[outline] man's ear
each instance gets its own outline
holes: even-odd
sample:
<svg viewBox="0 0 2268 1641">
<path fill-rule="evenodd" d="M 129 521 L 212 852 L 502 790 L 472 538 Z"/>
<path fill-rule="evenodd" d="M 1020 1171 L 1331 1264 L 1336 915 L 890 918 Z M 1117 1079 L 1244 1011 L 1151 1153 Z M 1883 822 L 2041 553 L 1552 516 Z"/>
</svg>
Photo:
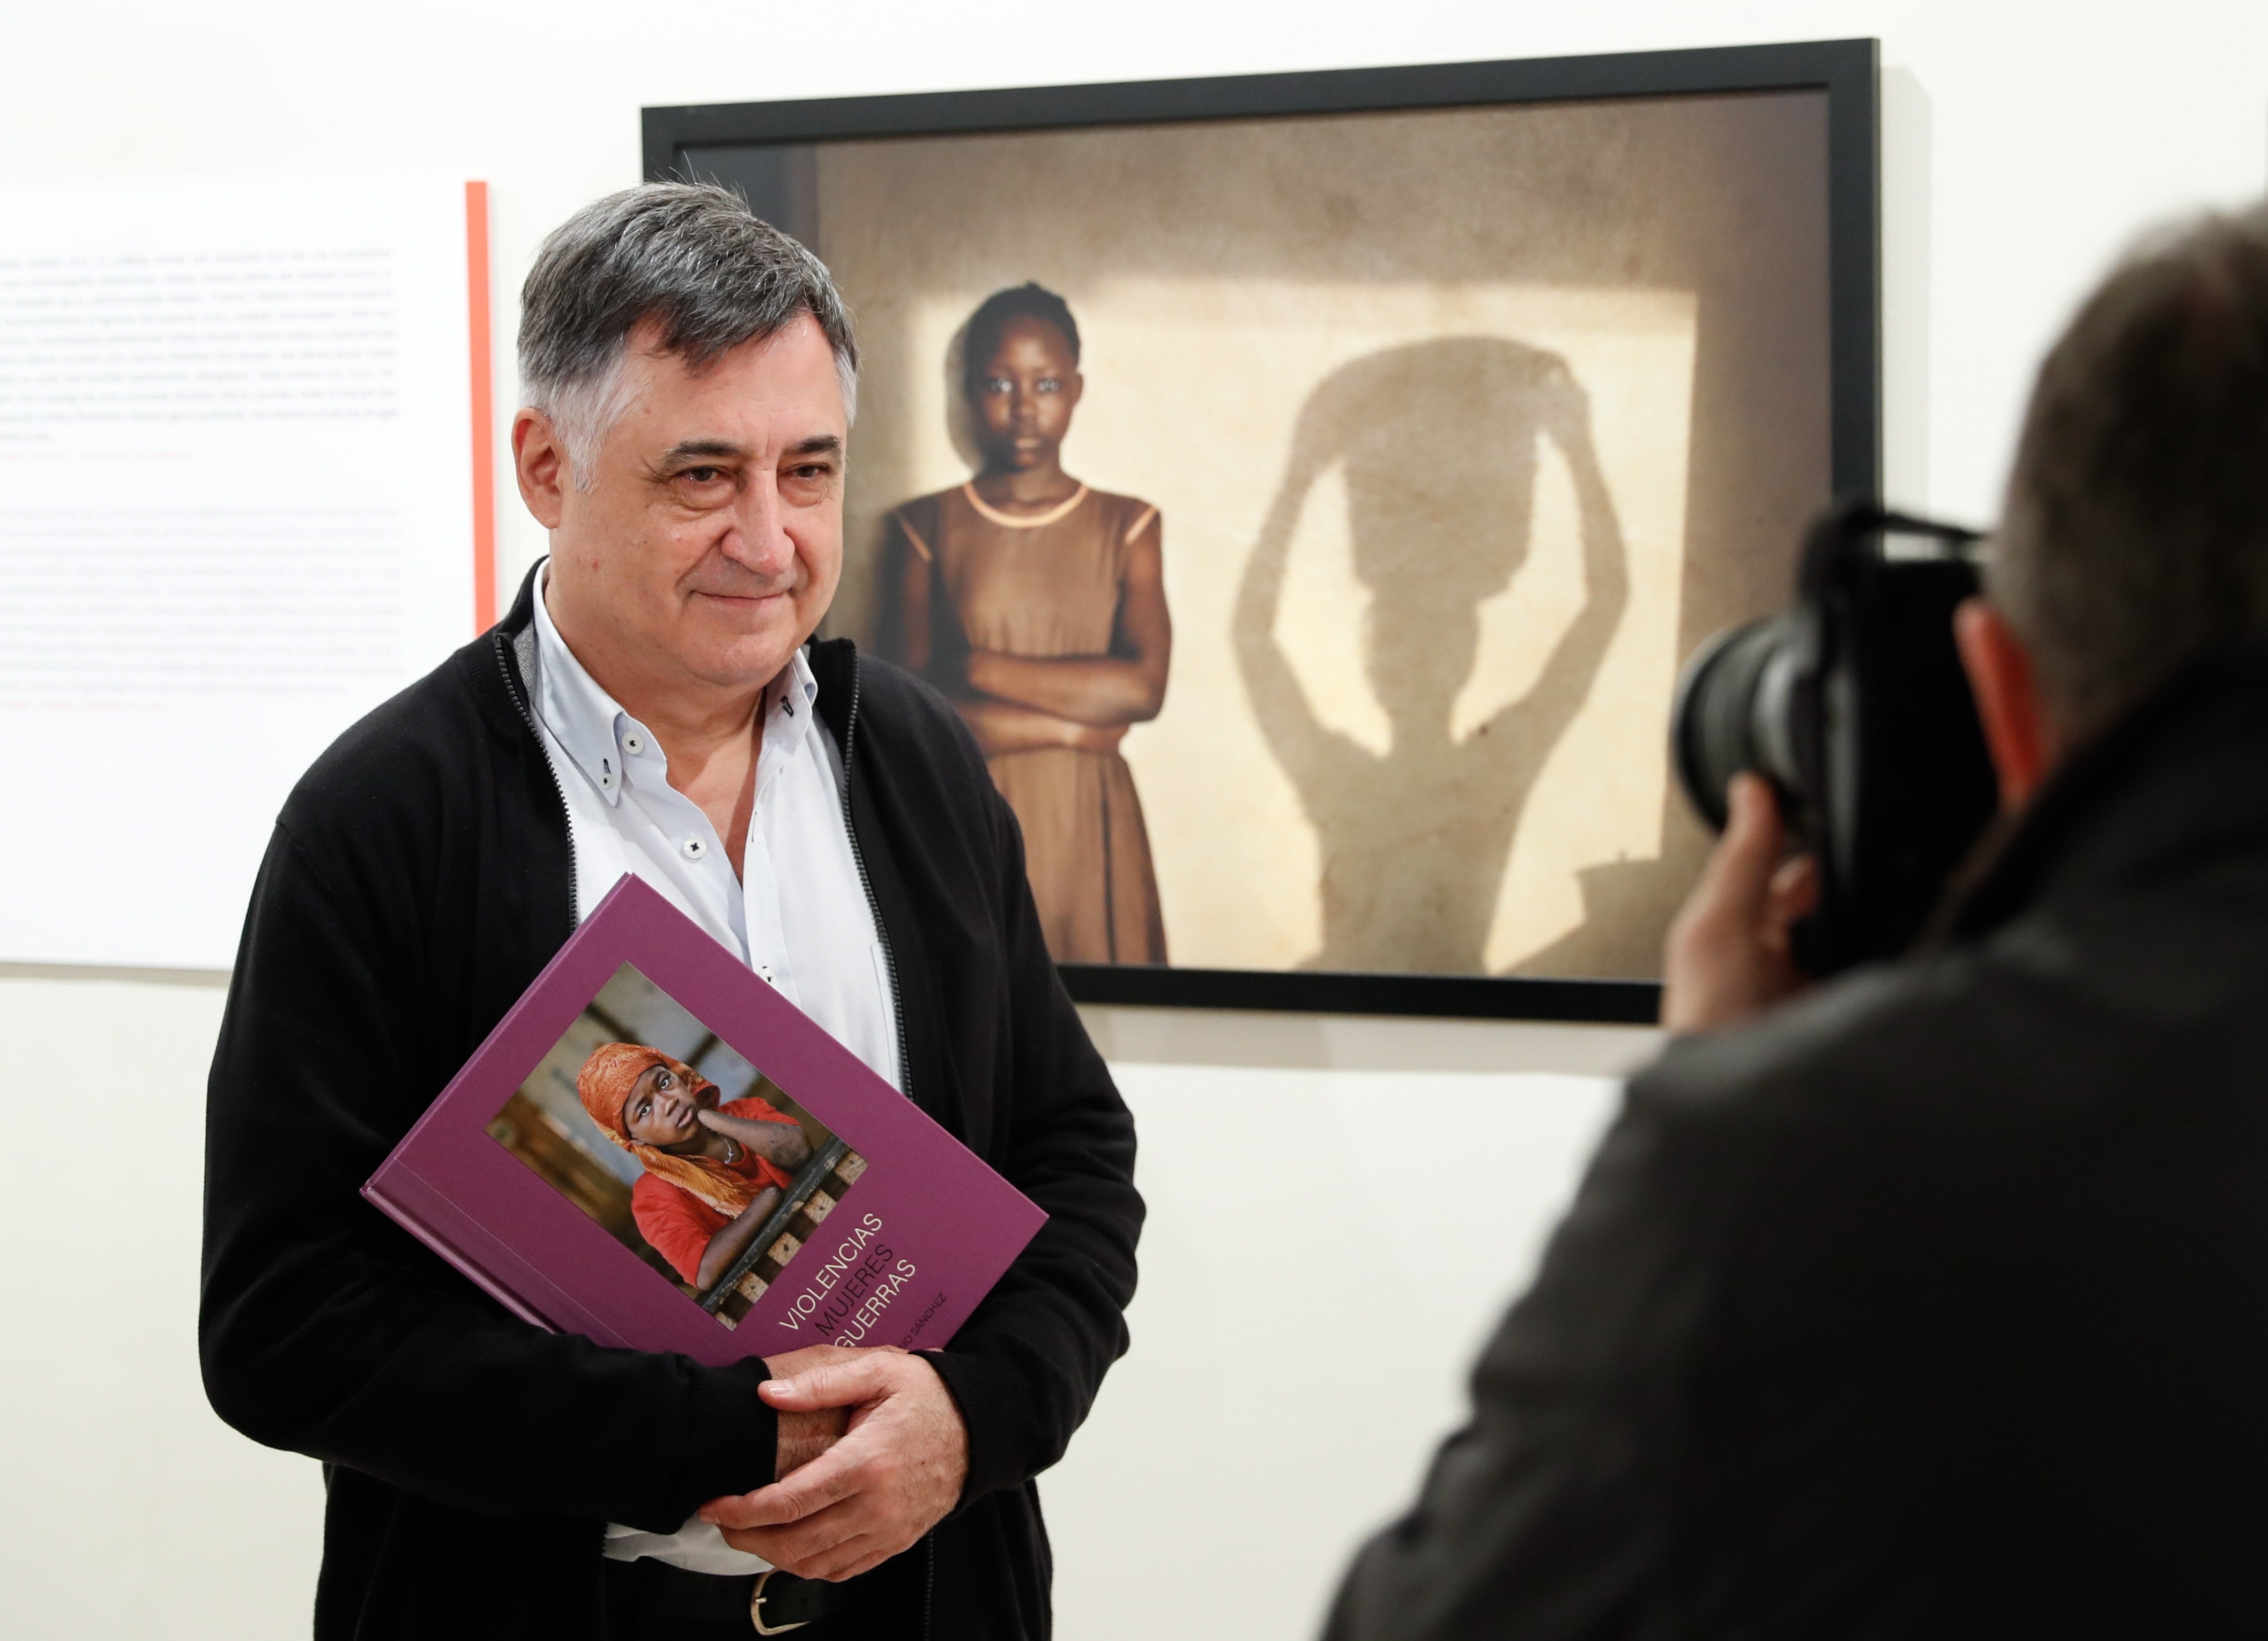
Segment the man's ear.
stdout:
<svg viewBox="0 0 2268 1641">
<path fill-rule="evenodd" d="M 1987 749 L 1998 776 L 2003 812 L 2014 813 L 2029 802 L 2061 753 L 2060 734 L 2040 694 L 2031 657 L 2004 616 L 1983 597 L 1967 599 L 1955 612 L 1953 636 L 1974 696 Z"/>
<path fill-rule="evenodd" d="M 563 446 L 549 418 L 532 408 L 521 408 L 515 416 L 511 433 L 519 489 L 528 511 L 547 530 L 557 528 L 563 514 L 563 486 L 571 481 L 570 467 Z"/>
</svg>

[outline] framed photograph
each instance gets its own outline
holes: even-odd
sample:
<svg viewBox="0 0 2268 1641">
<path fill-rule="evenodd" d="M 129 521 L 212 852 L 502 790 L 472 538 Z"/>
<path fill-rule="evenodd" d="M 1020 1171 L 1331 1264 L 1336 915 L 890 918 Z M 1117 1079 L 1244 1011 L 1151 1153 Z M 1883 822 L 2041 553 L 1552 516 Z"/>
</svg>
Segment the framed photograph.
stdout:
<svg viewBox="0 0 2268 1641">
<path fill-rule="evenodd" d="M 828 262 L 856 314 L 864 362 L 848 482 L 844 581 L 828 626 L 926 675 L 961 709 L 1020 820 L 1047 938 L 1075 997 L 1094 1002 L 1631 1021 L 1654 1018 L 1661 938 L 1708 845 L 1670 775 L 1667 722 L 1681 660 L 1712 632 L 1783 607 L 1803 525 L 1835 495 L 1879 488 L 1877 49 L 1860 40 L 1230 78 L 645 110 L 646 174 L 721 181 Z"/>
</svg>

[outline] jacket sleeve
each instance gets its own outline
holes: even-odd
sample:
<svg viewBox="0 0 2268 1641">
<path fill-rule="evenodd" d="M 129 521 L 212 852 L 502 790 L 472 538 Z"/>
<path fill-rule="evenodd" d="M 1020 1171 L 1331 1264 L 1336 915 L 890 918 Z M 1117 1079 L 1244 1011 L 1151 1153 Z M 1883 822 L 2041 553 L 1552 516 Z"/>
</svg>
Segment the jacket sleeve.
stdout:
<svg viewBox="0 0 2268 1641">
<path fill-rule="evenodd" d="M 999 1108 L 1005 1128 L 989 1148 L 993 1165 L 1050 1217 L 946 1350 L 927 1353 L 954 1396 L 968 1431 L 970 1463 L 962 1503 L 1022 1483 L 1057 1461 L 1093 1403 L 1107 1369 L 1128 1347 L 1124 1314 L 1136 1282 L 1135 1249 L 1145 1211 L 1134 1184 L 1135 1138 L 1132 1118 L 1086 1033 L 1045 947 L 1028 885 L 1018 825 L 968 742 L 988 817 L 1002 908 L 1008 998 L 1007 1091 Z"/>
<path fill-rule="evenodd" d="M 1660 1633 L 1656 1605 L 1670 1512 L 1679 1394 L 1711 1296 L 1712 1221 L 1721 1214 L 1726 1159 L 1696 1156 L 1719 1148 L 1660 1115 L 1636 1087 L 1550 1245 L 1535 1283 L 1488 1344 L 1471 1380 L 1471 1419 L 1440 1448 L 1416 1504 L 1361 1549 L 1334 1603 L 1326 1641 L 1465 1641 L 1501 1636 L 1591 1641 Z"/>
<path fill-rule="evenodd" d="M 210 1081 L 200 1350 L 208 1395 L 224 1419 L 254 1439 L 347 1466 L 458 1507 L 612 1520 L 652 1531 L 674 1531 L 703 1500 L 771 1479 L 777 1422 L 755 1394 L 766 1372 L 758 1359 L 719 1371 L 676 1356 L 609 1349 L 515 1320 L 358 1196 L 360 1187 L 454 1068 L 435 1065 L 416 894 L 334 843 L 319 855 L 279 825 L 257 880 Z"/>
</svg>

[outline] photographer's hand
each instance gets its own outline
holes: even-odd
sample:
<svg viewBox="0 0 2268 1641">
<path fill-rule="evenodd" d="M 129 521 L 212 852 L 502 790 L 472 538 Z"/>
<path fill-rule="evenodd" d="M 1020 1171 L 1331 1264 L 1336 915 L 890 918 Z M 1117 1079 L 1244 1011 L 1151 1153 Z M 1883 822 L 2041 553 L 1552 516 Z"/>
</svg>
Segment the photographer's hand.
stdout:
<svg viewBox="0 0 2268 1641">
<path fill-rule="evenodd" d="M 1715 1031 L 1744 1023 L 1807 983 L 1792 960 L 1790 926 L 1812 910 L 1817 897 L 1816 872 L 1809 856 L 1784 858 L 1785 832 L 1776 800 L 1765 781 L 1744 772 L 1728 788 L 1728 826 L 1666 938 L 1661 1024 L 1677 1033 Z"/>
</svg>

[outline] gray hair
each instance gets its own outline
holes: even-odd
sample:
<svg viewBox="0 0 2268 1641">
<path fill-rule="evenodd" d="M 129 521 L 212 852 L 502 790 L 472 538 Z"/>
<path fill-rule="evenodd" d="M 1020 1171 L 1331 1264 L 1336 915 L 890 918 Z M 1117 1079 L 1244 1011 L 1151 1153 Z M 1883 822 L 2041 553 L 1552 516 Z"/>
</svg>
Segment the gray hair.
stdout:
<svg viewBox="0 0 2268 1641">
<path fill-rule="evenodd" d="M 817 322 L 835 356 L 846 418 L 855 417 L 858 352 L 849 313 L 823 263 L 800 243 L 757 217 L 739 196 L 713 184 L 644 183 L 585 206 L 548 236 L 524 284 L 518 351 L 524 402 L 549 418 L 565 445 L 578 489 L 591 489 L 602 438 L 625 408 L 624 368 L 629 335 L 644 321 L 659 326 L 661 348 L 698 372 L 746 342 L 771 336 L 806 313 Z"/>
<path fill-rule="evenodd" d="M 1989 590 L 2029 650 L 2046 699 L 2073 736 L 2093 734 L 2193 661 L 2268 637 L 2268 207 L 2205 217 L 2140 241 L 2087 302 L 2043 363 L 2026 416 L 1987 578 Z"/>
</svg>

